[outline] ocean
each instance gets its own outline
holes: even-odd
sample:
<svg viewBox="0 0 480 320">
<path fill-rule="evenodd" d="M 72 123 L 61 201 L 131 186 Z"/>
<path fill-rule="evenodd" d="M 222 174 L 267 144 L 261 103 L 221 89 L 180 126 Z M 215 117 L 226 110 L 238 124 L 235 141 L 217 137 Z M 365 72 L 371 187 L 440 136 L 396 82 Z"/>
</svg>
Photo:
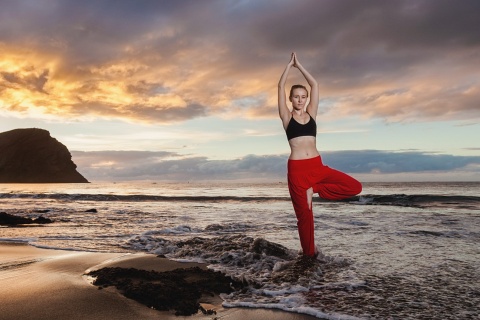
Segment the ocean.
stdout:
<svg viewBox="0 0 480 320">
<path fill-rule="evenodd" d="M 323 252 L 314 263 L 298 256 L 300 247 L 295 218 L 286 182 L 253 184 L 229 182 L 217 183 L 110 182 L 83 184 L 0 184 L 0 211 L 31 218 L 41 216 L 54 220 L 52 224 L 10 227 L 0 227 L 0 242 L 24 242 L 43 248 L 108 252 L 148 252 L 180 261 L 206 262 L 210 267 L 248 283 L 248 288 L 222 296 L 225 307 L 273 308 L 312 315 L 323 319 L 480 319 L 480 182 L 365 183 L 362 195 L 340 202 L 330 202 L 314 197 L 315 234 L 317 246 Z"/>
</svg>

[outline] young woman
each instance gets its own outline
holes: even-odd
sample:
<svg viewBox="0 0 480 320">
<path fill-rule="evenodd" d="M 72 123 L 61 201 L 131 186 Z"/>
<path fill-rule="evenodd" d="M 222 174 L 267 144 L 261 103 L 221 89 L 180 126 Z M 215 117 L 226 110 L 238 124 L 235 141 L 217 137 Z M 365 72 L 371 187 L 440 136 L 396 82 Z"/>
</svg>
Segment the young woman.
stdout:
<svg viewBox="0 0 480 320">
<path fill-rule="evenodd" d="M 360 193 L 362 189 L 361 183 L 346 174 L 323 165 L 320 155 L 316 147 L 316 137 L 317 129 L 315 120 L 317 115 L 319 98 L 317 82 L 311 75 L 300 63 L 295 53 L 292 53 L 291 59 L 287 65 L 280 79 L 278 86 L 278 102 L 279 114 L 286 132 L 291 151 L 288 163 L 288 185 L 291 198 L 296 215 L 299 235 L 302 248 L 304 255 L 315 257 L 318 253 L 314 241 L 314 227 L 312 205 L 312 199 L 314 192 L 324 199 L 339 200 L 351 197 Z M 302 74 L 310 87 L 310 98 L 307 88 L 302 85 L 293 85 L 290 91 L 289 100 L 292 106 L 292 111 L 287 107 L 285 91 L 285 84 L 291 67 L 297 68 Z"/>
</svg>

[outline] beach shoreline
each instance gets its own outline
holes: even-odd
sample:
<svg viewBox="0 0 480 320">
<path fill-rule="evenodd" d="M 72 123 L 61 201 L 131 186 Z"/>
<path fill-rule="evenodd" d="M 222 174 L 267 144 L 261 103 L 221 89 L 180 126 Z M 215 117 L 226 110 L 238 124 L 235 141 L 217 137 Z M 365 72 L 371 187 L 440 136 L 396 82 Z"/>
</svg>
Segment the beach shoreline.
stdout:
<svg viewBox="0 0 480 320">
<path fill-rule="evenodd" d="M 125 297 L 114 288 L 110 287 L 101 290 L 89 282 L 86 273 L 108 267 L 132 268 L 160 272 L 192 267 L 206 268 L 206 264 L 178 262 L 144 253 L 103 253 L 37 248 L 24 243 L 10 242 L 0 242 L 0 302 L 0 320 L 16 319 L 20 320 L 39 319 L 136 319 L 227 319 L 231 320 L 250 319 L 280 319 L 298 320 L 317 319 L 312 316 L 269 309 L 233 308 L 224 308 L 220 297 L 216 295 L 200 302 L 209 309 L 215 310 L 216 314 L 206 315 L 199 312 L 192 316 L 175 316 L 173 311 L 157 311 Z"/>
</svg>

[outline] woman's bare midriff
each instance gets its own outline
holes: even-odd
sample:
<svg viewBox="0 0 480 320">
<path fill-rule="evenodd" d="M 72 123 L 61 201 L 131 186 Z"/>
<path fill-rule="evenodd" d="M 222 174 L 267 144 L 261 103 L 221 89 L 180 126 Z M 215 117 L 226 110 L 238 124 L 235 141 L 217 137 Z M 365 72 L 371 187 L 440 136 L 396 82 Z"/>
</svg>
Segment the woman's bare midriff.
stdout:
<svg viewBox="0 0 480 320">
<path fill-rule="evenodd" d="M 289 140 L 289 144 L 291 149 L 291 153 L 289 159 L 292 160 L 300 160 L 312 158 L 319 156 L 319 153 L 316 147 L 316 138 L 312 136 L 302 136 Z"/>
</svg>

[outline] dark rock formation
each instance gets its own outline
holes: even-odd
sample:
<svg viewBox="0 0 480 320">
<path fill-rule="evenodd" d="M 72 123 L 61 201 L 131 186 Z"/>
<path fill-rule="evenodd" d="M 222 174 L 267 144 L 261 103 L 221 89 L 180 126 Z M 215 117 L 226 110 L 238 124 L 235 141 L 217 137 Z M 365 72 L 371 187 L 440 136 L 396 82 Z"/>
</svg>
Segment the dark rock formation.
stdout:
<svg viewBox="0 0 480 320">
<path fill-rule="evenodd" d="M 41 129 L 32 128 L 28 129 L 17 129 L 0 133 L 0 183 L 89 183 L 76 169 L 76 166 L 71 159 L 71 155 L 66 146 L 51 137 L 49 131 Z"/>
<path fill-rule="evenodd" d="M 33 224 L 45 224 L 54 222 L 51 219 L 45 218 L 42 216 L 37 217 L 39 218 L 33 219 L 27 218 L 19 216 L 12 215 L 5 212 L 0 212 L 0 225 L 5 225 L 12 226 L 16 225 Z"/>
<path fill-rule="evenodd" d="M 254 252 L 260 254 L 264 253 L 271 256 L 275 256 L 283 259 L 287 259 L 289 258 L 291 254 L 288 248 L 276 243 L 268 241 L 262 238 L 256 238 L 252 244 L 251 248 L 250 249 Z"/>
<path fill-rule="evenodd" d="M 175 314 L 185 316 L 196 314 L 199 310 L 209 314 L 209 310 L 202 310 L 199 301 L 202 295 L 210 295 L 222 293 L 229 293 L 233 291 L 232 286 L 238 288 L 242 288 L 242 284 L 225 275 L 211 270 L 204 270 L 197 267 L 176 269 L 171 271 L 160 272 L 141 270 L 133 268 L 105 268 L 88 273 L 91 276 L 96 277 L 94 284 L 100 288 L 114 286 L 125 296 L 157 310 L 167 311 L 168 310 L 176 310 Z"/>
</svg>

